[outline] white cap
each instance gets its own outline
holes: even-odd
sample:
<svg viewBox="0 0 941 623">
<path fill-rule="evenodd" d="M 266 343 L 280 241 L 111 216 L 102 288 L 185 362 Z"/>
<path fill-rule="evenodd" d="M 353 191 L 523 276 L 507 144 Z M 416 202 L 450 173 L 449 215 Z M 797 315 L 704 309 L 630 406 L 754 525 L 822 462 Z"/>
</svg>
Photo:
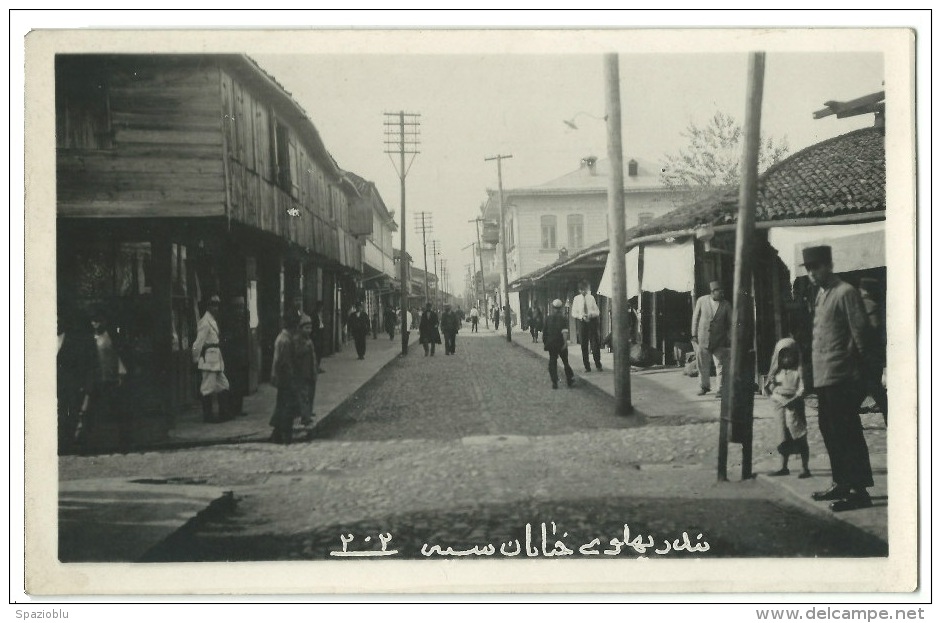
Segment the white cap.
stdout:
<svg viewBox="0 0 941 623">
<path fill-rule="evenodd" d="M 552 305 L 555 308 L 559 308 L 563 307 L 563 303 L 560 299 L 557 299 L 553 300 Z"/>
</svg>

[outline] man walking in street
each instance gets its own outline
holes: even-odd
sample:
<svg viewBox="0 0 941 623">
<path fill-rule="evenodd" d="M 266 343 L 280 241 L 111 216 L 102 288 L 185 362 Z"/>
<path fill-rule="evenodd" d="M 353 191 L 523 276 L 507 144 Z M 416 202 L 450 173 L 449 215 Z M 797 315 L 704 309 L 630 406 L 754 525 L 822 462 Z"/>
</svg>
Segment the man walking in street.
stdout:
<svg viewBox="0 0 941 623">
<path fill-rule="evenodd" d="M 544 348 L 549 354 L 549 360 L 548 369 L 553 389 L 558 389 L 558 379 L 557 360 L 561 358 L 565 372 L 567 384 L 572 386 L 574 378 L 574 373 L 568 361 L 567 337 L 567 320 L 562 314 L 563 302 L 559 299 L 555 299 L 552 303 L 552 309 L 546 318 L 543 329 L 543 340 Z"/>
<path fill-rule="evenodd" d="M 456 340 L 456 336 L 459 330 L 460 321 L 456 312 L 451 310 L 451 304 L 445 304 L 443 312 L 441 316 L 441 330 L 444 336 L 446 355 L 451 355 L 455 354 Z"/>
<path fill-rule="evenodd" d="M 370 331 L 370 326 L 369 317 L 363 309 L 362 302 L 358 301 L 354 305 L 354 310 L 350 315 L 348 321 L 348 329 L 354 341 L 359 361 L 365 359 L 366 345 L 366 338 Z"/>
<path fill-rule="evenodd" d="M 396 320 L 397 322 L 397 316 L 394 309 L 390 306 L 386 306 L 384 313 L 384 324 L 385 332 L 390 336 L 390 341 L 394 340 Z"/>
<path fill-rule="evenodd" d="M 479 312 L 476 306 L 470 310 L 470 319 L 472 327 L 472 332 L 478 332 Z"/>
<path fill-rule="evenodd" d="M 500 312 L 499 307 L 495 306 L 492 309 L 492 320 L 494 324 L 494 329 L 499 331 L 500 316 Z"/>
<path fill-rule="evenodd" d="M 538 339 L 539 333 L 542 329 L 543 322 L 543 316 L 542 312 L 534 301 L 528 311 L 528 316 L 527 320 L 533 343 L 538 343 Z"/>
<path fill-rule="evenodd" d="M 698 395 L 702 396 L 711 391 L 711 369 L 713 360 L 715 361 L 717 376 L 720 380 L 718 396 L 721 396 L 722 386 L 724 382 L 724 372 L 729 360 L 731 339 L 732 309 L 730 304 L 725 300 L 720 282 L 713 280 L 710 284 L 710 294 L 702 296 L 697 300 L 693 314 L 691 328 L 691 342 L 696 354 L 701 387 Z"/>
<path fill-rule="evenodd" d="M 423 347 L 425 356 L 434 356 L 436 344 L 441 344 L 441 339 L 439 329 L 439 320 L 437 315 L 432 309 L 432 304 L 427 302 L 425 310 L 421 315 L 418 326 L 419 332 L 419 340 Z"/>
<path fill-rule="evenodd" d="M 817 246 L 803 249 L 803 264 L 814 284 L 819 287 L 815 302 L 812 349 L 812 370 L 814 389 L 818 399 L 818 423 L 830 459 L 833 484 L 826 490 L 813 493 L 813 500 L 831 500 L 830 509 L 836 512 L 873 506 L 867 488 L 873 486 L 871 464 L 858 410 L 864 392 L 862 362 L 866 356 L 865 334 L 867 321 L 863 300 L 857 290 L 834 275 L 831 246 Z"/>
<path fill-rule="evenodd" d="M 586 372 L 591 372 L 589 360 L 589 346 L 591 351 L 597 371 L 602 371 L 602 366 L 600 356 L 600 310 L 594 297 L 590 292 L 588 280 L 582 280 L 579 284 L 580 293 L 573 298 L 571 310 L 572 317 L 576 320 L 579 341 L 581 346 L 583 364 Z"/>
</svg>

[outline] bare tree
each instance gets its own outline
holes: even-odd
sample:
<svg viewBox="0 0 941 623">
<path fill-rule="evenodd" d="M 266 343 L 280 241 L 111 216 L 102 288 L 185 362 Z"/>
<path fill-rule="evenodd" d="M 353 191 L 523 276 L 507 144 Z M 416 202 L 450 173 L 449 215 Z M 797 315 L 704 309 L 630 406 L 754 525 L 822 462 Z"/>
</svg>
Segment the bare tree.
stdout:
<svg viewBox="0 0 941 623">
<path fill-rule="evenodd" d="M 698 200 L 708 194 L 737 186 L 740 181 L 743 128 L 730 114 L 717 111 L 703 127 L 690 122 L 682 136 L 689 140 L 687 147 L 665 157 L 661 169 L 661 180 L 665 186 L 673 191 L 677 202 L 688 203 Z M 762 137 L 759 158 L 759 173 L 787 156 L 790 149 L 785 138 L 778 140 Z"/>
</svg>

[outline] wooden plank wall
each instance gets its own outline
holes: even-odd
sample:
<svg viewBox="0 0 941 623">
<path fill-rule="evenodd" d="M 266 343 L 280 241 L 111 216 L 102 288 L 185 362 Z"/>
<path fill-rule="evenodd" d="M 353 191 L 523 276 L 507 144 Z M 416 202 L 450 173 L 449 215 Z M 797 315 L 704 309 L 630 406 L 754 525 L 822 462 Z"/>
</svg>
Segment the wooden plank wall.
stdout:
<svg viewBox="0 0 941 623">
<path fill-rule="evenodd" d="M 349 221 L 350 199 L 341 187 L 340 180 L 324 169 L 301 138 L 301 133 L 259 91 L 243 84 L 239 77 L 224 70 L 221 75 L 221 98 L 226 128 L 224 146 L 230 178 L 229 194 L 232 219 L 278 235 L 325 258 L 338 262 L 348 258 L 346 265 L 361 270 L 361 251 L 358 242 L 343 230 Z M 278 142 L 289 140 L 288 148 Z"/>
<path fill-rule="evenodd" d="M 218 71 L 211 67 L 202 67 L 191 61 L 169 61 L 157 64 L 140 61 L 109 62 L 103 71 L 101 61 L 88 56 L 87 73 L 73 65 L 67 71 L 57 72 L 57 87 L 63 94 L 56 116 L 84 114 L 67 108 L 105 106 L 111 140 L 97 145 L 70 145 L 57 149 L 57 211 L 62 216 L 104 217 L 207 216 L 223 215 L 225 210 Z M 101 77 L 107 88 L 107 97 L 98 101 L 68 96 L 70 90 L 76 93 L 88 88 L 81 84 L 91 76 Z"/>
</svg>

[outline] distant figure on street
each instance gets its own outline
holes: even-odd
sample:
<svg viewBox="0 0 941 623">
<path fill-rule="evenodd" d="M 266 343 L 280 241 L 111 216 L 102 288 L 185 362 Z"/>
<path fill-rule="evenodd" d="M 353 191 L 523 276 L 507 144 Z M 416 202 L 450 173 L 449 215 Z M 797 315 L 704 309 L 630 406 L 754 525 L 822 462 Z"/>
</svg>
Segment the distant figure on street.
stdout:
<svg viewBox="0 0 941 623">
<path fill-rule="evenodd" d="M 295 346 L 295 333 L 297 332 L 299 319 L 294 310 L 286 310 L 283 319 L 283 327 L 275 341 L 270 382 L 277 390 L 275 409 L 269 422 L 273 429 L 270 441 L 274 443 L 290 444 L 292 440 L 294 420 L 301 414 L 299 386 L 294 350 Z"/>
<path fill-rule="evenodd" d="M 552 303 L 552 309 L 545 319 L 543 329 L 543 340 L 544 348 L 549 354 L 548 370 L 553 389 L 558 389 L 558 378 L 557 361 L 561 357 L 568 386 L 572 385 L 574 381 L 574 373 L 568 361 L 568 350 L 567 346 L 568 338 L 568 321 L 562 314 L 563 302 L 559 299 L 555 299 Z"/>
<path fill-rule="evenodd" d="M 711 391 L 711 373 L 712 361 L 715 360 L 717 375 L 720 380 L 720 388 L 717 395 L 721 396 L 722 387 L 725 382 L 724 372 L 729 360 L 731 340 L 732 310 L 731 305 L 725 300 L 720 282 L 713 280 L 710 284 L 710 294 L 704 295 L 697 300 L 692 317 L 691 330 L 691 343 L 697 355 L 697 363 L 701 386 L 698 395 L 702 396 Z"/>
<path fill-rule="evenodd" d="M 312 319 L 304 313 L 300 319 L 298 330 L 293 336 L 292 351 L 300 412 L 301 423 L 306 426 L 310 426 L 313 421 L 313 403 L 315 398 L 317 378 L 316 354 L 312 338 Z"/>
<path fill-rule="evenodd" d="M 325 372 L 321 365 L 322 359 L 325 353 L 325 344 L 324 340 L 325 334 L 325 327 L 323 319 L 323 305 L 322 301 L 317 301 L 312 317 L 313 325 L 312 339 L 315 349 L 317 361 L 317 370 L 319 375 Z"/>
<path fill-rule="evenodd" d="M 835 512 L 870 507 L 872 503 L 867 488 L 873 486 L 871 464 L 858 410 L 864 390 L 860 382 L 863 372 L 861 363 L 866 357 L 865 333 L 868 321 L 862 297 L 857 290 L 834 275 L 831 246 L 818 246 L 803 249 L 803 263 L 813 283 L 819 287 L 816 299 L 813 325 L 812 368 L 814 390 L 818 398 L 818 422 L 830 460 L 833 483 L 830 488 L 813 494 L 814 501 L 833 500 L 829 507 Z"/>
<path fill-rule="evenodd" d="M 457 307 L 456 314 L 461 327 L 466 317 L 465 313 L 462 309 L 460 305 Z"/>
<path fill-rule="evenodd" d="M 249 322 L 245 296 L 235 296 L 230 299 L 229 309 L 223 319 L 223 331 L 222 352 L 226 365 L 227 377 L 230 383 L 229 403 L 228 407 L 230 415 L 234 417 L 247 415 L 243 410 L 244 398 L 249 392 Z"/>
<path fill-rule="evenodd" d="M 443 312 L 441 316 L 441 330 L 444 336 L 444 342 L 446 351 L 446 355 L 451 355 L 455 354 L 456 340 L 456 336 L 459 331 L 460 324 L 460 320 L 457 312 L 452 311 L 450 304 L 445 304 Z"/>
<path fill-rule="evenodd" d="M 499 330 L 500 316 L 500 311 L 498 306 L 494 306 L 491 312 L 492 316 L 491 320 L 493 321 L 495 330 Z"/>
<path fill-rule="evenodd" d="M 435 345 L 441 343 L 441 338 L 439 330 L 439 320 L 437 315 L 432 309 L 432 304 L 427 302 L 426 307 L 419 320 L 419 338 L 424 350 L 425 356 L 434 356 L 435 352 Z"/>
<path fill-rule="evenodd" d="M 788 463 L 790 454 L 800 454 L 803 469 L 797 477 L 802 479 L 810 477 L 809 462 L 809 448 L 807 440 L 807 425 L 804 404 L 804 387 L 800 351 L 796 341 L 789 337 L 778 341 L 773 352 L 766 383 L 763 389 L 765 394 L 769 396 L 774 407 L 777 429 L 781 440 L 777 448 L 782 460 L 780 469 L 770 474 L 772 476 L 782 476 L 789 475 Z"/>
<path fill-rule="evenodd" d="M 224 371 L 225 367 L 220 344 L 221 340 L 218 320 L 220 312 L 221 300 L 218 295 L 212 295 L 209 300 L 206 311 L 197 326 L 197 336 L 192 348 L 193 359 L 201 373 L 202 379 L 200 390 L 204 422 L 217 423 L 228 419 L 227 408 L 228 404 L 227 395 L 230 385 Z M 213 415 L 213 401 L 214 397 L 217 405 L 218 415 Z"/>
<path fill-rule="evenodd" d="M 384 315 L 384 326 L 385 332 L 390 336 L 390 341 L 394 340 L 395 332 L 395 328 L 397 317 L 394 309 L 390 306 L 385 308 Z"/>
<path fill-rule="evenodd" d="M 527 320 L 533 343 L 538 343 L 539 333 L 542 329 L 543 323 L 544 323 L 542 311 L 537 306 L 534 301 L 529 309 Z"/>
<path fill-rule="evenodd" d="M 871 278 L 861 278 L 859 289 L 868 321 L 865 340 L 866 344 L 866 358 L 864 362 L 864 376 L 866 393 L 873 398 L 884 417 L 887 426 L 887 393 L 882 381 L 886 365 L 887 337 L 884 310 L 879 301 L 879 281 Z"/>
<path fill-rule="evenodd" d="M 476 306 L 472 307 L 469 313 L 470 315 L 471 328 L 472 332 L 478 332 L 479 312 Z"/>
<path fill-rule="evenodd" d="M 597 371 L 602 371 L 602 366 L 600 356 L 600 310 L 594 297 L 591 293 L 589 283 L 583 279 L 579 284 L 579 294 L 574 297 L 571 308 L 572 317 L 576 320 L 576 325 L 582 353 L 582 358 L 586 374 L 591 371 L 589 360 L 589 346 L 591 351 Z"/>
<path fill-rule="evenodd" d="M 365 359 L 366 345 L 366 337 L 371 332 L 368 314 L 363 309 L 363 305 L 361 301 L 357 301 L 354 306 L 354 310 L 350 315 L 348 319 L 348 329 L 354 341 L 359 361 Z"/>
</svg>

